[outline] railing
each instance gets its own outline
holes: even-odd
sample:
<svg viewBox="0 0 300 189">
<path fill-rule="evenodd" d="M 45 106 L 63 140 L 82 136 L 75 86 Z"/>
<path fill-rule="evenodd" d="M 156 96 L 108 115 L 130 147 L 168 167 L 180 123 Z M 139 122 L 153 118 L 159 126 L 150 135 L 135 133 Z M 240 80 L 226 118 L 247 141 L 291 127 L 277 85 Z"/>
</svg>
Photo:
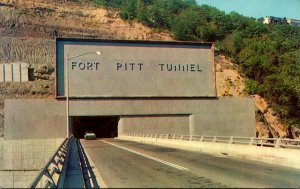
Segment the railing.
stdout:
<svg viewBox="0 0 300 189">
<path fill-rule="evenodd" d="M 64 165 L 67 163 L 68 159 L 68 155 L 70 146 L 70 142 L 73 138 L 73 136 L 70 137 L 65 139 L 55 152 L 53 156 L 49 159 L 48 163 L 42 168 L 34 180 L 29 187 L 30 188 L 57 188 L 58 177 L 59 177 L 62 171 Z"/>
<path fill-rule="evenodd" d="M 249 137 L 227 136 L 216 136 L 194 135 L 187 135 L 165 134 L 152 134 L 136 133 L 132 134 L 124 133 L 119 135 L 121 136 L 145 137 L 158 139 L 163 139 L 184 140 L 189 141 L 210 142 L 221 143 L 236 144 L 253 145 L 265 147 L 284 148 L 293 148 L 300 149 L 300 140 L 298 139 L 275 138 L 261 138 Z"/>
<path fill-rule="evenodd" d="M 99 185 L 97 181 L 96 177 L 88 159 L 88 158 L 79 140 L 78 142 L 78 150 L 80 161 L 82 171 L 84 180 L 85 188 L 99 188 Z"/>
</svg>

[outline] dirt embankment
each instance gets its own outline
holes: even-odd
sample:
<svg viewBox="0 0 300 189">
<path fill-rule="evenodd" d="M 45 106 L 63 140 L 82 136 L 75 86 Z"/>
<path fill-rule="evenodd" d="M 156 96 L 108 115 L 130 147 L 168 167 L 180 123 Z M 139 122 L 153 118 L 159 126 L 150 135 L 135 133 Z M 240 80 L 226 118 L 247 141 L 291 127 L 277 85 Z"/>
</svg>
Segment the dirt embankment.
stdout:
<svg viewBox="0 0 300 189">
<path fill-rule="evenodd" d="M 169 40 L 173 38 L 167 33 L 161 32 L 157 32 L 136 22 L 127 22 L 122 20 L 119 15 L 118 11 L 101 9 L 93 6 L 87 3 L 82 3 L 60 0 L 24 0 L 20 1 L 14 0 L 2 0 L 0 3 L 0 25 L 1 31 L 0 36 L 8 37 L 9 36 L 14 37 L 18 36 L 23 37 L 43 37 L 51 38 L 58 37 L 82 37 L 105 38 L 153 40 Z"/>
</svg>

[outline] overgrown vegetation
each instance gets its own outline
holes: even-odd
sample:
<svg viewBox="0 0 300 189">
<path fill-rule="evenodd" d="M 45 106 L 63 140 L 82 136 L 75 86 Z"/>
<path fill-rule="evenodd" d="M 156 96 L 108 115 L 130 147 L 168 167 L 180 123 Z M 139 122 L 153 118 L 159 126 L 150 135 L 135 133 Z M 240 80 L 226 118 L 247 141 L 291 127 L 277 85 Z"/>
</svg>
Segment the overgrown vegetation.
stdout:
<svg viewBox="0 0 300 189">
<path fill-rule="evenodd" d="M 178 40 L 209 41 L 216 43 L 216 49 L 232 58 L 234 62 L 238 64 L 241 73 L 247 77 L 246 88 L 247 92 L 251 94 L 259 94 L 268 99 L 271 104 L 280 114 L 283 119 L 289 123 L 300 126 L 300 49 L 300 27 L 294 27 L 287 25 L 265 25 L 252 18 L 242 16 L 235 12 L 227 13 L 206 5 L 200 6 L 193 0 L 91 0 L 96 4 L 100 6 L 116 8 L 120 9 L 120 15 L 123 19 L 130 20 L 134 20 L 155 28 L 171 31 Z"/>
</svg>

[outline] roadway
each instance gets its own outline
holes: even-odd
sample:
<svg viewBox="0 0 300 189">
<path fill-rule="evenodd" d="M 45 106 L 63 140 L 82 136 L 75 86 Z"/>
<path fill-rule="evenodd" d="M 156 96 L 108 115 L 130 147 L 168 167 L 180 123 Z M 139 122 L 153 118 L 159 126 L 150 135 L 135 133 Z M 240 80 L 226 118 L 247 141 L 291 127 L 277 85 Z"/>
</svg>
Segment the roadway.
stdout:
<svg viewBox="0 0 300 189">
<path fill-rule="evenodd" d="M 198 152 L 193 152 L 132 142 L 112 139 L 99 139 L 90 141 L 80 140 L 83 146 L 98 170 L 101 176 L 101 181 L 98 181 L 100 186 L 104 184 L 108 187 L 125 187 L 129 188 L 138 187 L 256 187 L 279 187 L 283 188 L 300 187 L 300 170 L 250 161 L 239 160 L 231 158 L 225 155 L 214 156 Z"/>
</svg>

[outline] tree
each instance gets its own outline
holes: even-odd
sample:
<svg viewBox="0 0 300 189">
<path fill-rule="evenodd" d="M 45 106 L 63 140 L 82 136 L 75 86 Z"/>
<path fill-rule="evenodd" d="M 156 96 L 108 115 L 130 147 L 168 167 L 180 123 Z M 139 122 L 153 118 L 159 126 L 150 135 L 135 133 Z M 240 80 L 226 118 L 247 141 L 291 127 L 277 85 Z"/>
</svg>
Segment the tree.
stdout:
<svg viewBox="0 0 300 189">
<path fill-rule="evenodd" d="M 172 30 L 175 35 L 176 38 L 180 40 L 197 40 L 197 26 L 206 24 L 205 23 L 205 22 L 202 18 L 199 11 L 196 10 L 198 9 L 190 8 L 186 10 L 185 10 L 175 19 L 173 24 L 172 26 Z"/>
<path fill-rule="evenodd" d="M 143 22 L 141 23 L 149 24 L 148 15 L 148 11 L 145 5 L 145 2 L 142 0 L 138 0 L 137 3 L 136 18 L 137 16 L 138 21 Z"/>
<path fill-rule="evenodd" d="M 235 12 L 230 12 L 228 15 L 230 19 L 231 23 L 231 30 L 244 30 L 249 26 L 251 22 L 254 22 L 254 20 L 248 17 L 243 16 Z"/>
<path fill-rule="evenodd" d="M 137 9 L 137 1 L 135 0 L 123 0 L 122 3 L 121 9 L 121 13 L 120 14 L 123 19 L 132 20 L 136 18 L 137 12 L 136 13 Z"/>
<path fill-rule="evenodd" d="M 217 37 L 216 32 L 217 34 L 217 26 L 214 24 L 207 24 L 205 25 L 201 25 L 197 27 L 197 37 L 203 41 L 215 42 Z"/>
</svg>

